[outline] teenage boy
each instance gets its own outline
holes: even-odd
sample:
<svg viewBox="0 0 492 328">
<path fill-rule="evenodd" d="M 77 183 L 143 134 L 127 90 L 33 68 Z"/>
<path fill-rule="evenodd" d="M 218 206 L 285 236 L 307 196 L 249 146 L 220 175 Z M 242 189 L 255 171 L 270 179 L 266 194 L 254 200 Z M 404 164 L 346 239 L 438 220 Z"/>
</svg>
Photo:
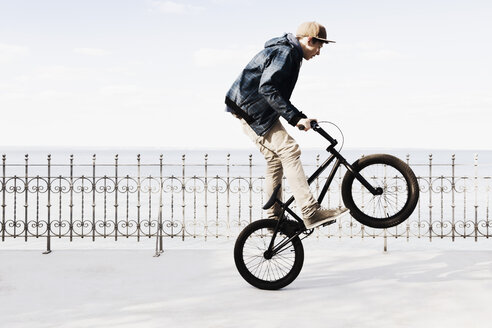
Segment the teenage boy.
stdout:
<svg viewBox="0 0 492 328">
<path fill-rule="evenodd" d="M 300 25 L 295 35 L 289 33 L 266 42 L 265 48 L 256 55 L 245 68 L 229 90 L 226 96 L 226 110 L 241 119 L 243 130 L 257 146 L 267 161 L 267 166 L 265 178 L 265 190 L 268 197 L 272 194 L 274 188 L 281 183 L 284 173 L 298 207 L 300 207 L 306 228 L 310 229 L 331 221 L 335 221 L 338 216 L 345 212 L 347 208 L 327 209 L 322 209 L 310 191 L 300 158 L 301 151 L 299 146 L 285 129 L 278 118 L 283 117 L 289 124 L 295 127 L 302 127 L 306 131 L 310 129 L 310 122 L 317 119 L 308 118 L 289 101 L 297 80 L 302 60 L 308 61 L 319 54 L 323 45 L 334 42 L 327 39 L 325 27 L 316 22 L 306 22 Z M 281 209 L 276 203 L 272 208 L 268 209 L 267 214 L 269 218 L 278 219 Z"/>
</svg>

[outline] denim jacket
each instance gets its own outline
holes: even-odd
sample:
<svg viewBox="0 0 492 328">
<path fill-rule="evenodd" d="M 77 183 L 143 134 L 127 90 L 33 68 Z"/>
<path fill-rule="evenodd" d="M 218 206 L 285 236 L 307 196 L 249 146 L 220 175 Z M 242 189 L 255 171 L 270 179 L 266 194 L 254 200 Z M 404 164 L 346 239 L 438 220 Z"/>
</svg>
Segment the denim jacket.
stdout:
<svg viewBox="0 0 492 328">
<path fill-rule="evenodd" d="M 302 48 L 293 34 L 286 34 L 281 37 L 273 38 L 265 43 L 265 48 L 251 60 L 233 84 L 226 96 L 227 111 L 231 112 L 245 119 L 254 131 L 261 136 L 266 134 L 280 116 L 287 120 L 289 124 L 295 126 L 301 118 L 307 118 L 289 100 L 295 86 L 303 57 Z"/>
</svg>

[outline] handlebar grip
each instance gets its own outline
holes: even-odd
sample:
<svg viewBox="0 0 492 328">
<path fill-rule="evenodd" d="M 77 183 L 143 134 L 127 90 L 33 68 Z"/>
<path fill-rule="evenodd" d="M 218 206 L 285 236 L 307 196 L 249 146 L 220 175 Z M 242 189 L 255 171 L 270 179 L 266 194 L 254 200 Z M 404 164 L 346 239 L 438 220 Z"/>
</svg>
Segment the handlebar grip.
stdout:
<svg viewBox="0 0 492 328">
<path fill-rule="evenodd" d="M 312 129 L 314 129 L 320 126 L 318 125 L 317 121 L 312 120 L 311 122 L 310 120 L 310 125 Z M 305 126 L 303 125 L 299 125 L 298 128 L 300 130 L 305 130 Z"/>
<path fill-rule="evenodd" d="M 330 142 L 332 147 L 336 146 L 338 144 L 337 140 L 334 139 L 326 132 L 320 127 L 317 121 L 312 120 L 310 123 L 312 129 L 317 132 Z M 304 125 L 300 125 L 297 127 L 301 130 L 305 130 L 305 126 Z"/>
</svg>

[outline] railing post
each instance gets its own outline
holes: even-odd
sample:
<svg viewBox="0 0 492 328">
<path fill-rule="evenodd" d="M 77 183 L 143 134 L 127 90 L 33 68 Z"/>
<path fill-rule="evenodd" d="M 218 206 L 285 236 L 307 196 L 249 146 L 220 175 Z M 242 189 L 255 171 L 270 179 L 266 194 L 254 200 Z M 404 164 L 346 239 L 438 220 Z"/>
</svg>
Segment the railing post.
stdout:
<svg viewBox="0 0 492 328">
<path fill-rule="evenodd" d="M 17 182 L 18 178 L 17 175 L 14 175 L 13 180 L 14 178 L 14 184 L 13 189 L 14 193 L 13 208 L 13 237 L 15 238 L 19 237 L 17 235 L 17 190 L 18 192 L 17 186 Z"/>
<path fill-rule="evenodd" d="M 228 152 L 226 163 L 227 163 L 226 168 L 227 173 L 226 182 L 226 212 L 227 232 L 227 238 L 231 237 L 230 236 L 231 229 L 230 228 L 230 179 L 230 155 Z"/>
<path fill-rule="evenodd" d="M 469 176 L 465 176 L 467 177 L 464 177 L 465 184 L 463 190 L 463 239 L 466 239 L 467 235 L 467 228 L 466 230 L 467 224 L 467 204 L 468 180 Z"/>
<path fill-rule="evenodd" d="M 315 199 L 319 199 L 319 177 L 316 177 L 315 181 L 316 182 L 312 184 L 315 186 Z M 319 156 L 319 154 L 316 155 L 315 163 L 316 171 L 319 167 L 320 154 Z M 320 229 L 315 229 L 316 235 L 315 235 L 317 239 L 319 239 L 320 233 Z M 322 205 L 321 203 L 320 205 Z M 328 207 L 329 209 L 329 206 Z"/>
<path fill-rule="evenodd" d="M 141 223 L 140 221 L 141 217 L 140 218 L 141 211 L 140 213 L 141 205 L 141 171 L 140 154 L 137 154 L 137 241 L 140 241 L 140 235 Z"/>
<path fill-rule="evenodd" d="M 25 156 L 25 185 L 24 192 L 25 196 L 24 203 L 24 216 L 25 234 L 24 232 L 25 238 L 25 242 L 27 242 L 28 236 L 28 186 L 28 182 L 29 184 L 28 177 L 28 159 L 29 155 L 27 153 Z"/>
<path fill-rule="evenodd" d="M 73 205 L 74 207 L 73 200 L 73 159 L 74 155 L 72 153 L 70 156 L 70 202 L 69 206 L 70 210 L 69 209 L 70 216 L 69 221 L 70 219 L 69 225 L 69 229 L 70 241 L 74 240 L 73 239 Z"/>
<path fill-rule="evenodd" d="M 5 214 L 6 202 L 5 204 L 6 196 L 6 156 L 4 153 L 2 156 L 2 224 L 1 228 L 2 232 L 2 242 L 5 241 L 5 233 L 6 227 L 5 218 Z"/>
<path fill-rule="evenodd" d="M 237 178 L 238 184 L 238 225 L 240 226 L 241 219 L 242 205 L 241 185 L 242 178 L 240 175 L 238 179 Z"/>
<path fill-rule="evenodd" d="M 148 237 L 150 240 L 152 233 L 152 177 L 150 174 L 147 178 L 149 186 L 147 187 L 148 193 L 148 223 L 147 221 L 148 227 Z"/>
<path fill-rule="evenodd" d="M 160 157 L 159 169 L 160 173 L 160 177 L 159 200 L 159 209 L 157 229 L 156 238 L 156 251 L 154 255 L 154 257 L 158 257 L 162 252 L 163 254 L 163 235 L 162 237 L 163 229 L 162 223 L 163 197 L 163 154 L 161 154 Z"/>
<path fill-rule="evenodd" d="M 115 157 L 115 179 L 114 183 L 115 187 L 114 186 L 115 196 L 115 202 L 114 206 L 115 210 L 115 215 L 114 219 L 115 223 L 114 222 L 115 228 L 115 241 L 117 241 L 118 235 L 118 154 L 116 154 Z"/>
<path fill-rule="evenodd" d="M 432 207 L 433 209 L 432 200 L 432 193 L 433 189 L 432 184 L 432 159 L 433 155 L 431 154 L 429 154 L 429 206 L 429 240 L 432 241 Z"/>
<path fill-rule="evenodd" d="M 205 241 L 207 240 L 209 228 L 208 221 L 208 154 L 205 154 L 204 157 L 204 216 L 205 224 L 204 226 L 205 230 L 204 232 L 205 236 Z M 217 231 L 218 227 L 216 224 L 216 238 L 217 236 Z M 194 192 L 196 192 L 196 188 L 194 188 Z"/>
<path fill-rule="evenodd" d="M 489 236 L 489 225 L 490 223 L 489 218 L 490 200 L 490 190 L 491 192 L 490 183 L 490 176 L 487 180 L 486 193 L 487 191 L 486 210 L 485 216 L 486 220 L 486 237 L 488 240 Z"/>
<path fill-rule="evenodd" d="M 441 175 L 440 178 L 440 228 L 441 232 L 440 237 L 442 240 L 444 236 L 444 191 L 444 175 Z"/>
<path fill-rule="evenodd" d="M 475 234 L 474 238 L 476 243 L 478 240 L 478 154 L 475 154 L 474 157 L 474 209 L 474 220 Z"/>
<path fill-rule="evenodd" d="M 185 161 L 186 157 L 184 153 L 182 156 L 182 239 L 184 242 L 185 236 L 186 223 L 185 216 L 185 208 L 186 204 L 185 202 L 186 196 L 185 198 L 186 189 L 186 185 L 185 166 Z"/>
<path fill-rule="evenodd" d="M 342 193 L 341 189 L 342 183 L 342 170 L 338 168 L 338 194 L 341 195 Z M 341 220 L 337 220 L 339 239 L 341 239 L 343 230 Z M 350 227 L 351 231 L 350 236 L 352 239 L 352 229 L 354 220 L 350 215 Z M 328 188 L 328 193 L 327 191 L 328 199 L 328 206 L 331 206 L 330 192 L 330 188 Z M 365 226 L 361 224 L 362 235 L 364 235 L 364 232 Z M 339 206 L 343 205 L 341 204 L 342 200 L 340 196 L 339 198 Z M 364 157 L 363 153 L 361 157 Z M 361 186 L 361 192 L 362 190 L 362 184 Z"/>
<path fill-rule="evenodd" d="M 48 161 L 47 192 L 47 224 L 47 248 L 45 252 L 43 252 L 43 254 L 47 254 L 51 253 L 51 155 L 49 154 L 47 159 Z M 27 170 L 27 154 L 26 156 L 26 172 Z"/>
<path fill-rule="evenodd" d="M 96 229 L 95 206 L 96 208 L 96 154 L 93 154 L 92 165 L 93 172 L 92 173 L 92 241 L 95 241 Z M 83 189 L 82 192 L 83 194 Z"/>
<path fill-rule="evenodd" d="M 384 251 L 386 254 L 387 250 L 387 229 L 384 229 L 384 238 L 383 236 L 384 242 Z"/>
<path fill-rule="evenodd" d="M 63 206 L 62 207 L 63 202 L 63 199 L 62 194 L 63 196 L 63 191 L 62 182 L 63 176 L 60 174 L 58 177 L 59 182 L 58 187 L 58 234 L 58 238 L 61 239 L 62 237 L 62 216 L 63 210 L 62 212 Z"/>
<path fill-rule="evenodd" d="M 455 180 L 455 154 L 452 154 L 452 159 L 451 157 L 452 163 L 452 167 L 451 165 L 452 170 L 451 183 L 451 195 L 452 199 L 451 200 L 452 220 L 452 240 L 454 243 L 455 239 L 456 228 L 455 223 L 455 206 L 456 208 L 455 199 L 455 193 L 456 189 Z"/>
<path fill-rule="evenodd" d="M 410 234 L 410 221 L 408 218 L 406 221 L 406 228 L 407 242 L 409 242 Z M 407 154 L 406 157 L 406 161 L 408 166 L 410 166 L 410 154 Z"/>
<path fill-rule="evenodd" d="M 39 198 L 40 190 L 39 181 L 40 177 L 38 174 L 36 177 L 36 189 L 35 187 L 36 195 L 36 231 L 35 235 L 37 239 L 39 236 L 39 206 L 40 202 Z"/>
<path fill-rule="evenodd" d="M 160 157 L 160 187 L 161 185 L 160 192 L 160 215 L 159 213 L 160 227 L 159 229 L 160 233 L 160 241 L 159 250 L 161 254 L 163 251 L 163 213 L 162 215 L 163 207 L 163 154 L 161 154 Z"/>
<path fill-rule="evenodd" d="M 253 209 L 252 200 L 253 186 L 252 167 L 252 154 L 250 154 L 249 157 L 249 206 L 249 221 L 251 222 L 253 221 L 252 214 L 252 207 Z"/>
</svg>

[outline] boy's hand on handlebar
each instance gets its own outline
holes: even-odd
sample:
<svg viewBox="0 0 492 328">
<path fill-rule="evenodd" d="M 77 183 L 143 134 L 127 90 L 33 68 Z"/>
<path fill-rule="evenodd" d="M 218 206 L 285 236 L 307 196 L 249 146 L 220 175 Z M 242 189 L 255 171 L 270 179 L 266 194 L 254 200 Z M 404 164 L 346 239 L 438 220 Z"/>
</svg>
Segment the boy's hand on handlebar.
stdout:
<svg viewBox="0 0 492 328">
<path fill-rule="evenodd" d="M 307 118 L 303 118 L 301 119 L 300 119 L 296 126 L 297 127 L 301 130 L 308 131 L 310 128 L 311 130 L 311 121 L 313 121 L 317 122 L 317 119 Z"/>
</svg>

